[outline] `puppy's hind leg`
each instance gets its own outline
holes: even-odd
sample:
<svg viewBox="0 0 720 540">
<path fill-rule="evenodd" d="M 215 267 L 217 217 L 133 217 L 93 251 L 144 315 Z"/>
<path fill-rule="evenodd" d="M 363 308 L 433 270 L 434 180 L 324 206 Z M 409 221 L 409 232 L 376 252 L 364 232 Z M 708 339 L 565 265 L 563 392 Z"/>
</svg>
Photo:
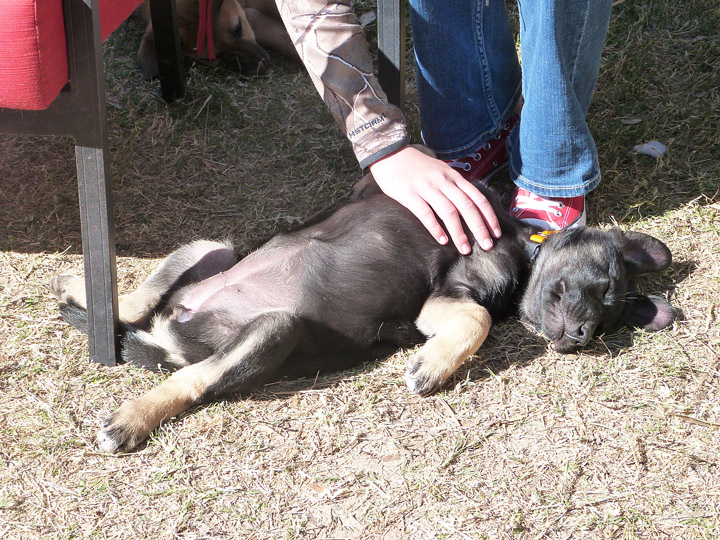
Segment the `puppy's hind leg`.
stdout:
<svg viewBox="0 0 720 540">
<path fill-rule="evenodd" d="M 155 271 L 133 292 L 119 297 L 119 317 L 121 322 L 136 327 L 146 326 L 154 310 L 167 293 L 186 284 L 196 282 L 231 268 L 237 261 L 237 257 L 230 243 L 200 240 L 183 246 L 166 257 Z M 50 288 L 61 304 L 61 311 L 63 318 L 87 334 L 86 300 L 85 283 L 83 278 L 72 275 L 57 275 L 52 278 Z"/>
<path fill-rule="evenodd" d="M 478 350 L 487 337 L 492 321 L 488 310 L 470 299 L 457 299 L 432 295 L 424 305 L 416 322 L 418 329 L 430 338 L 423 347 L 409 359 L 405 380 L 410 390 L 419 394 L 427 394 L 439 388 L 459 367 L 469 356 Z"/>
<path fill-rule="evenodd" d="M 83 333 L 88 334 L 87 310 L 85 282 L 83 278 L 74 275 L 66 274 L 53 276 L 50 283 L 50 290 L 60 303 L 60 312 L 63 319 L 70 324 Z"/>
<path fill-rule="evenodd" d="M 231 244 L 213 241 L 199 240 L 178 248 L 163 260 L 158 268 L 134 291 L 119 298 L 120 321 L 142 328 L 147 324 L 155 309 L 167 293 L 190 283 L 198 282 L 231 268 L 238 260 Z"/>
<path fill-rule="evenodd" d="M 135 326 L 145 326 L 152 314 L 154 309 L 165 295 L 172 290 L 183 285 L 201 280 L 226 270 L 233 266 L 237 261 L 237 257 L 231 244 L 211 241 L 199 240 L 183 246 L 164 259 L 156 270 L 133 292 L 119 297 L 119 315 L 121 322 Z M 60 303 L 70 307 L 71 312 L 84 312 L 87 308 L 85 283 L 83 278 L 67 274 L 53 276 L 50 285 L 50 289 Z M 80 324 L 73 324 L 83 330 L 80 320 Z M 84 330 L 87 334 L 87 324 L 85 320 Z M 63 311 L 64 318 L 67 313 Z"/>
<path fill-rule="evenodd" d="M 97 437 L 101 450 L 112 453 L 133 449 L 163 422 L 200 403 L 209 401 L 225 394 L 247 391 L 272 377 L 297 345 L 304 332 L 302 323 L 294 314 L 279 311 L 262 314 L 245 327 L 231 343 L 204 361 L 184 367 L 172 375 L 159 386 L 138 399 L 125 403 L 107 419 Z"/>
</svg>

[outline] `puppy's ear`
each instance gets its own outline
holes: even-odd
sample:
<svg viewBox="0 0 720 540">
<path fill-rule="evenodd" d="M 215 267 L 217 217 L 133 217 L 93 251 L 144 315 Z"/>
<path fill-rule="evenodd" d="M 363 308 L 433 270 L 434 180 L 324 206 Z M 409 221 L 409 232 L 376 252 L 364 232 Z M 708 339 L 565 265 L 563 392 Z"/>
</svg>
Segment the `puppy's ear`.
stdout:
<svg viewBox="0 0 720 540">
<path fill-rule="evenodd" d="M 157 58 L 152 27 L 149 24 L 142 38 L 137 56 L 137 62 L 146 81 L 153 79 L 159 75 L 158 61 Z"/>
<path fill-rule="evenodd" d="M 628 299 L 631 303 L 631 308 L 627 318 L 625 324 L 632 327 L 644 329 L 648 331 L 658 331 L 671 325 L 678 315 L 678 311 L 662 298 L 655 296 L 636 295 Z"/>
<path fill-rule="evenodd" d="M 649 235 L 637 232 L 629 231 L 623 231 L 618 228 L 613 228 L 611 231 L 614 235 L 621 249 L 625 263 L 633 275 L 660 271 L 668 267 L 672 260 L 671 252 L 663 242 Z"/>
</svg>

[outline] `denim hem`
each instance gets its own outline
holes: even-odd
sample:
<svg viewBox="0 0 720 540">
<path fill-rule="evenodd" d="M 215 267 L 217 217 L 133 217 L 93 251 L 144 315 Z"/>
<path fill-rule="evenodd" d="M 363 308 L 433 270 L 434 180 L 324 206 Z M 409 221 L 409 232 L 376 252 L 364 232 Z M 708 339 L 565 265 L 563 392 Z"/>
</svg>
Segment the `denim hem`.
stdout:
<svg viewBox="0 0 720 540">
<path fill-rule="evenodd" d="M 430 148 L 435 152 L 437 158 L 446 160 L 464 157 L 475 151 L 485 143 L 490 140 L 503 130 L 506 122 L 512 115 L 514 110 L 522 95 L 522 82 L 519 82 L 507 107 L 499 115 L 501 120 L 490 129 L 482 132 L 473 138 L 471 142 L 450 150 L 440 150 L 433 148 L 426 144 Z"/>
<path fill-rule="evenodd" d="M 589 180 L 583 181 L 579 184 L 567 186 L 550 185 L 546 183 L 538 183 L 530 180 L 516 171 L 512 164 L 510 164 L 510 175 L 512 180 L 518 187 L 526 190 L 536 195 L 544 197 L 574 197 L 588 194 L 600 184 L 601 180 L 601 175 L 600 171 L 596 169 Z"/>
</svg>

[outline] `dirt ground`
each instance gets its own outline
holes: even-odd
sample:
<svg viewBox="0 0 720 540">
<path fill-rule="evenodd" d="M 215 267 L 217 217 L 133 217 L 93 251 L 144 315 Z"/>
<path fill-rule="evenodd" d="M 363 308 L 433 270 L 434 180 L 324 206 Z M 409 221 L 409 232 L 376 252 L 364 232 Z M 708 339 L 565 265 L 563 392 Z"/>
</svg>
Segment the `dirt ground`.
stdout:
<svg viewBox="0 0 720 540">
<path fill-rule="evenodd" d="M 248 397 L 199 407 L 162 425 L 137 452 L 115 456 L 99 453 L 94 438 L 103 419 L 120 405 L 155 386 L 165 377 L 124 365 L 110 368 L 88 363 L 87 338 L 63 322 L 46 287 L 54 273 L 83 272 L 72 140 L 2 136 L 0 147 L 0 533 L 4 538 L 195 539 L 611 539 L 720 539 L 720 233 L 719 112 L 720 12 L 714 1 L 627 1 L 615 7 L 595 100 L 589 118 L 603 166 L 603 183 L 588 199 L 590 224 L 604 228 L 617 225 L 655 235 L 671 248 L 675 261 L 665 273 L 640 282 L 642 292 L 665 295 L 683 314 L 671 329 L 653 334 L 627 330 L 598 338 L 579 354 L 562 355 L 515 319 L 494 326 L 488 341 L 441 392 L 426 398 L 411 395 L 403 383 L 407 350 L 379 362 L 310 380 L 284 381 L 265 386 Z M 232 238 L 241 251 L 344 200 L 360 173 L 353 155 L 302 70 L 278 59 L 271 76 L 253 80 L 195 65 L 189 72 L 189 96 L 170 106 L 160 101 L 158 84 L 143 82 L 133 61 L 141 29 L 122 28 L 105 45 L 108 103 L 120 290 L 127 291 L 144 279 L 162 257 L 181 244 L 197 238 Z M 633 146 L 655 139 L 667 145 L 667 154 L 660 160 L 634 153 Z M 417 139 L 417 107 L 410 73 L 406 112 Z"/>
</svg>

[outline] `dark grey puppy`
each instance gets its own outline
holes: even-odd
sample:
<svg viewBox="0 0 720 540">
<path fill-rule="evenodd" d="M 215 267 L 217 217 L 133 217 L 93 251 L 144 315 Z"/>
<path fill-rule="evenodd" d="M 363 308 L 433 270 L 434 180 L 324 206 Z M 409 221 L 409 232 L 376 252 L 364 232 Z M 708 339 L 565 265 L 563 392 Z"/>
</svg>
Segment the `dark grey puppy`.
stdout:
<svg viewBox="0 0 720 540">
<path fill-rule="evenodd" d="M 126 361 L 150 368 L 176 371 L 165 382 L 142 397 L 124 404 L 107 419 L 97 438 L 101 449 L 110 452 L 133 449 L 159 424 L 194 405 L 226 394 L 244 392 L 272 378 L 342 368 L 370 357 L 377 346 L 403 347 L 424 343 L 410 359 L 405 379 L 411 391 L 424 395 L 439 388 L 484 341 L 493 320 L 508 315 L 520 305 L 523 316 L 551 339 L 560 352 L 586 345 L 594 333 L 612 331 L 625 323 L 656 331 L 671 324 L 677 312 L 663 299 L 635 294 L 632 280 L 640 273 L 661 271 L 671 263 L 671 254 L 662 242 L 646 234 L 585 228 L 551 235 L 541 244 L 530 239 L 537 230 L 509 218 L 495 206 L 504 233 L 488 253 L 473 244 L 472 255 L 462 256 L 452 246 L 440 246 L 409 211 L 384 195 L 373 195 L 339 209 L 324 220 L 276 237 L 239 262 L 230 245 L 204 241 L 192 243 L 171 254 L 139 289 L 120 298 L 120 314 L 125 330 L 122 355 Z M 66 319 L 80 328 L 85 322 L 85 296 L 82 278 L 57 275 L 51 285 Z"/>
</svg>

